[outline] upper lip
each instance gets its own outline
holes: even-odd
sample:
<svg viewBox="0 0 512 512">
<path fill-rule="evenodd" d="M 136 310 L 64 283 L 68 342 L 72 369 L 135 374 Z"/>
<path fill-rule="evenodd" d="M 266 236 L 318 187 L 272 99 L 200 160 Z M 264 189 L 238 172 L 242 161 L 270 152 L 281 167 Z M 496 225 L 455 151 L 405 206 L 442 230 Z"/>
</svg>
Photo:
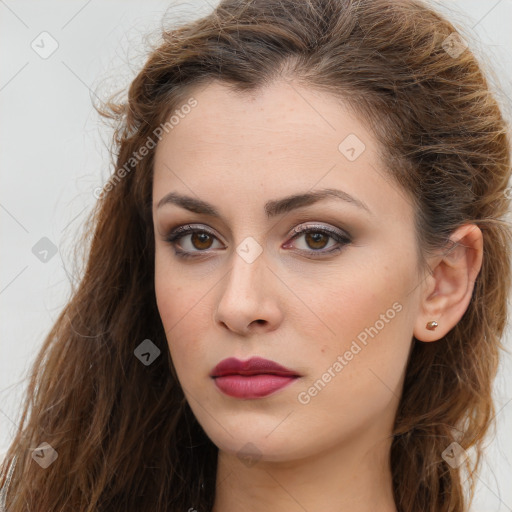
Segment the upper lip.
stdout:
<svg viewBox="0 0 512 512">
<path fill-rule="evenodd" d="M 273 361 L 258 357 L 253 357 L 246 361 L 242 361 L 236 358 L 230 357 L 219 362 L 210 373 L 210 377 L 217 377 L 229 375 L 248 375 L 269 374 L 278 375 L 299 377 L 300 374 Z"/>
</svg>

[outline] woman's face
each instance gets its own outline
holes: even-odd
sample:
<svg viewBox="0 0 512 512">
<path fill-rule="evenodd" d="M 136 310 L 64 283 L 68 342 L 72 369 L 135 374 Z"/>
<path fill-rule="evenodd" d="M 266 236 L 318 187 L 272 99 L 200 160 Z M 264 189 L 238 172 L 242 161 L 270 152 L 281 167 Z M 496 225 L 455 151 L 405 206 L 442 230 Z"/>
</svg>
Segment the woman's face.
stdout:
<svg viewBox="0 0 512 512">
<path fill-rule="evenodd" d="M 344 446 L 365 446 L 368 450 L 391 432 L 419 307 L 421 281 L 417 267 L 412 205 L 401 190 L 386 177 L 375 139 L 361 122 L 331 97 L 283 80 L 255 94 L 234 94 L 218 82 L 196 90 L 194 108 L 183 108 L 157 146 L 154 165 L 153 216 L 155 231 L 155 277 L 156 297 L 174 366 L 191 409 L 212 441 L 224 452 L 275 461 L 293 460 Z M 223 373 L 213 368 L 228 357 L 244 362 L 252 358 L 268 359 L 291 371 L 286 375 L 269 366 L 226 366 Z M 169 242 L 178 228 L 194 229 Z"/>
</svg>

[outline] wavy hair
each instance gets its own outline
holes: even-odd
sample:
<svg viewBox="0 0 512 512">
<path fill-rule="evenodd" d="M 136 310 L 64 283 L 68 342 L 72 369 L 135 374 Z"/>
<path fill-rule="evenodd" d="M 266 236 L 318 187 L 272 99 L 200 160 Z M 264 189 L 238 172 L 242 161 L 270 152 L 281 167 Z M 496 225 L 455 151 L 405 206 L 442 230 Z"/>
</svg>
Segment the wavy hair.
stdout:
<svg viewBox="0 0 512 512">
<path fill-rule="evenodd" d="M 214 502 L 218 450 L 199 425 L 187 403 L 175 372 L 156 303 L 154 285 L 154 238 L 151 209 L 154 147 L 141 159 L 132 157 L 191 95 L 197 85 L 220 81 L 239 93 L 258 89 L 280 79 L 288 79 L 339 98 L 363 120 L 380 143 L 381 157 L 391 177 L 413 200 L 419 260 L 425 265 L 427 256 L 447 247 L 448 238 L 455 229 L 470 222 L 480 226 L 484 240 L 483 264 L 468 307 L 458 324 L 436 343 L 423 343 L 414 338 L 395 422 L 390 456 L 395 502 L 399 512 L 464 512 L 473 498 L 476 473 L 481 463 L 484 439 L 494 421 L 493 385 L 507 319 L 507 299 L 511 283 L 510 224 L 504 220 L 509 207 L 507 188 L 511 171 L 510 130 L 483 69 L 469 47 L 460 52 L 445 42 L 459 33 L 451 23 L 421 0 L 223 0 L 207 15 L 165 31 L 130 85 L 126 101 L 111 100 L 100 112 L 114 123 L 112 151 L 116 167 L 87 221 L 82 239 L 87 241 L 83 274 L 35 359 L 17 433 L 1 469 L 4 480 L 10 464 L 16 462 L 6 502 L 9 512 L 33 510 L 86 512 L 195 510 L 209 512 Z M 452 468 L 441 455 L 453 440 L 472 454 L 461 467 Z M 161 350 L 161 356 L 146 367 L 134 355 L 135 348 L 148 338 Z M 46 441 L 59 453 L 57 459 L 44 470 L 32 460 L 33 451 Z M 464 484 L 469 484 L 470 496 L 466 496 Z"/>
</svg>

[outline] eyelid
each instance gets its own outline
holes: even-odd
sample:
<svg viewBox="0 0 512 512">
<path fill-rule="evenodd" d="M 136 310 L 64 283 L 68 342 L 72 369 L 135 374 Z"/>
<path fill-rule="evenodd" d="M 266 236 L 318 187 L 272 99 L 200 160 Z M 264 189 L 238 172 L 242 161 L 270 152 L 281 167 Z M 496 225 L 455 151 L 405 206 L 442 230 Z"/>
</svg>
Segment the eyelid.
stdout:
<svg viewBox="0 0 512 512">
<path fill-rule="evenodd" d="M 336 242 L 335 246 L 327 250 L 321 250 L 295 249 L 299 253 L 310 259 L 313 259 L 336 255 L 342 251 L 348 245 L 352 244 L 352 237 L 347 231 L 331 226 L 317 223 L 305 222 L 293 228 L 288 234 L 289 239 L 283 247 L 288 248 L 291 242 L 309 232 L 319 232 L 323 233 Z M 216 233 L 208 227 L 203 224 L 186 224 L 171 230 L 170 234 L 164 237 L 165 241 L 174 248 L 175 255 L 183 259 L 188 259 L 199 258 L 210 255 L 215 249 L 199 250 L 178 250 L 176 246 L 181 239 L 196 232 L 202 232 L 207 234 L 220 241 Z"/>
<path fill-rule="evenodd" d="M 207 227 L 203 224 L 198 224 L 192 223 L 194 224 L 187 224 L 183 225 L 171 230 L 171 232 L 165 237 L 166 241 L 172 242 L 177 239 L 181 235 L 185 236 L 192 233 L 189 233 L 193 231 L 198 231 L 205 232 L 219 239 L 220 238 L 211 228 Z"/>
<path fill-rule="evenodd" d="M 305 222 L 307 223 L 302 223 L 298 226 L 294 227 L 289 233 L 288 236 L 295 237 L 296 235 L 300 235 L 308 231 L 312 230 L 316 230 L 329 233 L 344 239 L 351 240 L 352 238 L 350 234 L 343 230 L 327 225 L 316 223 L 309 223 Z"/>
<path fill-rule="evenodd" d="M 308 230 L 317 229 L 321 231 L 325 231 L 349 239 L 353 237 L 345 230 L 318 223 L 313 223 L 303 222 L 293 228 L 286 236 L 291 237 L 302 234 Z M 171 241 L 177 238 L 177 235 L 188 232 L 192 230 L 203 231 L 220 239 L 223 237 L 218 236 L 216 232 L 202 224 L 192 223 L 190 224 L 185 224 L 171 230 L 170 234 L 166 236 L 166 240 Z"/>
</svg>

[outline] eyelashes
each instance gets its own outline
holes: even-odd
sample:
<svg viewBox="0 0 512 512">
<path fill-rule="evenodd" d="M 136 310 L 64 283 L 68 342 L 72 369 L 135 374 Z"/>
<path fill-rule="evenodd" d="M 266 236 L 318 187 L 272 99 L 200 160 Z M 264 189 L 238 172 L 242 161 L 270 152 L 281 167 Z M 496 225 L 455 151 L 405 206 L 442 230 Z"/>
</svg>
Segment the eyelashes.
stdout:
<svg viewBox="0 0 512 512">
<path fill-rule="evenodd" d="M 283 247 L 287 249 L 293 247 L 292 242 L 303 237 L 306 249 L 295 249 L 298 253 L 310 258 L 316 258 L 335 255 L 340 252 L 348 245 L 352 242 L 350 235 L 338 229 L 322 225 L 313 225 L 309 224 L 294 228 L 290 240 L 285 243 Z M 192 225 L 188 224 L 176 228 L 167 235 L 164 240 L 174 248 L 176 256 L 185 259 L 190 259 L 203 257 L 212 251 L 212 246 L 218 239 L 216 235 L 210 230 L 200 225 Z M 183 238 L 192 249 L 183 249 L 182 243 Z M 327 250 L 323 249 L 328 245 L 330 239 L 336 243 Z"/>
</svg>

